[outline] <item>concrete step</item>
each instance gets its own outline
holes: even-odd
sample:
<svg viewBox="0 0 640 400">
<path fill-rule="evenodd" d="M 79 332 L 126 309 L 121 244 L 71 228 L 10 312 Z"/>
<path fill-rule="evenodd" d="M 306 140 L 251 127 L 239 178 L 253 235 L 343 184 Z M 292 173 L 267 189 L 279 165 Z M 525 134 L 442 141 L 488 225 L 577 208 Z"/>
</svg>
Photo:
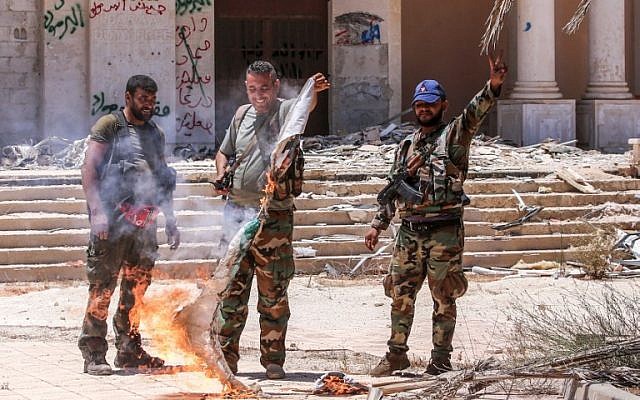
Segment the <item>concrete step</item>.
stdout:
<svg viewBox="0 0 640 400">
<path fill-rule="evenodd" d="M 76 261 L 72 262 L 49 264 L 26 264 L 0 265 L 0 282 L 16 282 L 37 281 L 42 282 L 60 280 L 82 280 L 86 281 L 85 261 Z M 215 268 L 217 264 L 217 260 L 202 260 L 192 259 L 184 261 L 158 261 L 154 269 L 153 274 L 154 279 L 208 279 L 211 273 Z"/>
<path fill-rule="evenodd" d="M 607 192 L 596 194 L 586 194 L 578 193 L 569 195 L 563 194 L 522 194 L 523 201 L 529 206 L 558 207 L 577 207 L 612 202 L 632 204 L 640 204 L 640 191 L 633 191 L 620 192 Z M 0 201 L 0 215 L 5 215 L 17 213 L 41 213 L 86 214 L 86 202 L 81 199 L 58 199 L 56 200 L 42 200 L 30 201 L 24 200 Z M 372 195 L 359 195 L 361 196 L 337 197 L 320 197 L 308 199 L 302 198 L 295 201 L 298 212 L 313 210 L 323 211 L 335 209 L 339 210 L 351 207 L 361 209 L 377 209 L 376 197 Z M 179 211 L 215 211 L 222 212 L 225 201 L 219 197 L 191 196 L 174 200 L 174 210 Z M 514 208 L 518 206 L 515 196 L 511 195 L 499 194 L 501 195 L 475 195 L 471 197 L 470 208 L 490 209 L 499 208 Z"/>
<path fill-rule="evenodd" d="M 578 234 L 553 235 L 539 235 L 509 238 L 505 237 L 470 237 L 465 240 L 465 252 L 490 252 L 563 249 L 585 242 L 590 235 Z M 38 264 L 72 262 L 85 259 L 86 245 L 73 246 L 16 247 L 0 253 L 0 265 L 19 264 Z M 315 249 L 317 257 L 330 256 L 340 256 L 368 254 L 369 250 L 365 246 L 362 237 L 340 235 L 312 240 L 294 241 L 293 246 Z M 159 250 L 159 259 L 166 260 L 209 259 L 222 257 L 224 250 L 219 247 L 219 241 L 210 241 L 188 242 L 184 241 L 177 250 L 170 250 L 167 245 L 161 244 Z M 389 244 L 390 238 L 384 238 L 378 246 Z"/>
<path fill-rule="evenodd" d="M 0 282 L 31 281 L 75 280 L 86 280 L 85 263 L 80 260 L 62 263 L 20 264 L 0 265 Z M 577 251 L 569 249 L 562 250 L 520 251 L 498 252 L 475 252 L 465 253 L 463 260 L 464 266 L 509 267 L 521 260 L 528 262 L 535 262 L 544 260 L 561 262 L 573 259 Z M 162 260 L 158 261 L 154 270 L 154 279 L 207 279 L 218 264 L 216 259 L 197 259 L 193 258 L 188 260 Z M 352 268 L 367 254 L 347 256 L 330 256 L 296 259 L 296 272 L 303 274 L 314 274 L 323 271 L 327 263 L 340 271 L 347 271 Z M 363 271 L 375 270 L 386 271 L 390 262 L 390 255 L 382 255 L 368 259 Z"/>
<path fill-rule="evenodd" d="M 544 222 L 527 223 L 506 231 L 498 231 L 491 228 L 492 224 L 483 222 L 465 222 L 465 233 L 468 238 L 482 236 L 500 238 L 504 240 L 532 235 L 573 234 L 592 234 L 595 228 L 610 226 L 609 223 L 596 222 L 586 223 L 578 221 L 550 221 Z M 81 246 L 87 243 L 89 232 L 89 228 L 79 228 L 75 229 L 0 231 L 0 248 L 8 249 L 23 247 L 36 247 Z M 295 225 L 293 236 L 295 241 L 308 240 L 337 235 L 355 236 L 362 239 L 370 227 L 369 224 L 353 224 L 349 225 Z M 194 243 L 206 241 L 215 243 L 220 240 L 222 229 L 220 225 L 193 227 L 180 225 L 182 243 Z M 638 229 L 638 222 L 628 221 L 617 226 L 621 229 L 632 231 Z M 164 230 L 161 224 L 158 230 L 158 238 L 159 242 L 165 242 Z M 388 237 L 392 234 L 391 229 L 387 229 L 381 233 L 381 237 Z"/>
<path fill-rule="evenodd" d="M 88 217 L 84 214 L 73 214 L 38 212 L 31 213 L 13 213 L 0 216 L 0 231 L 44 230 L 51 231 L 85 228 L 89 227 Z M 333 210 L 298 210 L 294 215 L 294 221 L 296 226 L 322 226 L 362 224 L 368 225 L 376 214 L 375 208 L 353 208 L 341 209 L 337 207 Z M 466 207 L 464 217 L 467 223 L 478 223 L 482 230 L 476 234 L 492 235 L 497 233 L 486 230 L 490 225 L 514 220 L 524 215 L 515 208 L 484 208 Z M 528 232 L 528 226 L 535 222 L 546 221 L 553 223 L 564 220 L 569 221 L 575 220 L 593 211 L 593 206 L 586 205 L 577 207 L 549 207 L 544 209 L 522 228 L 517 228 L 509 232 L 523 233 Z M 176 212 L 180 228 L 220 226 L 223 220 L 221 211 L 198 211 L 185 210 Z M 164 226 L 164 218 L 161 213 L 158 218 L 158 226 Z M 568 222 L 568 227 L 573 227 L 575 223 Z"/>
<path fill-rule="evenodd" d="M 587 241 L 592 236 L 583 234 L 555 234 L 553 235 L 535 235 L 519 237 L 466 237 L 465 242 L 465 252 L 490 252 L 536 250 L 542 250 L 565 249 L 573 245 L 578 245 Z M 351 239 L 351 241 L 346 237 L 342 240 L 330 240 L 330 238 L 314 240 L 306 240 L 294 242 L 294 247 L 305 247 L 312 248 L 317 251 L 317 256 L 330 256 L 353 255 L 367 254 L 370 251 L 365 247 L 363 238 Z M 380 246 L 388 244 L 391 239 L 384 239 L 380 241 Z"/>
<path fill-rule="evenodd" d="M 541 178 L 543 179 L 489 179 L 467 180 L 465 184 L 465 192 L 470 195 L 491 193 L 496 194 L 507 194 L 512 195 L 512 188 L 519 193 L 538 193 L 541 187 L 549 189 L 553 193 L 567 193 L 578 192 L 574 188 L 562 180 Z M 350 182 L 328 181 L 305 181 L 304 191 L 313 193 L 324 194 L 329 191 L 341 196 L 352 196 L 364 194 L 377 194 L 386 184 L 386 180 L 375 178 L 362 181 Z M 615 176 L 608 180 L 587 180 L 595 188 L 605 192 L 610 192 L 630 190 L 640 190 L 640 180 Z"/>
<path fill-rule="evenodd" d="M 470 195 L 480 195 L 490 193 L 496 195 L 504 194 L 513 197 L 512 188 L 521 194 L 537 194 L 541 187 L 552 190 L 548 195 L 572 193 L 578 193 L 575 189 L 563 181 L 555 179 L 523 179 L 511 180 L 507 179 L 495 180 L 468 180 L 465 184 L 465 192 Z M 0 201 L 18 201 L 72 199 L 84 199 L 84 195 L 81 185 L 77 184 L 70 185 L 48 185 L 0 187 Z M 324 195 L 328 192 L 333 192 L 336 196 L 345 197 L 356 196 L 365 194 L 375 196 L 386 184 L 385 179 L 368 179 L 354 182 L 348 181 L 322 181 L 314 180 L 306 181 L 302 191 L 313 194 Z M 604 192 L 615 192 L 633 190 L 640 190 L 640 180 L 636 179 L 617 177 L 607 180 L 588 180 L 591 185 Z M 187 182 L 178 184 L 174 196 L 178 198 L 192 196 L 216 197 L 212 185 L 208 183 L 192 183 Z"/>
<path fill-rule="evenodd" d="M 38 186 L 0 187 L 0 201 L 18 201 L 71 199 L 84 199 L 84 193 L 80 184 L 75 185 L 48 185 Z M 178 183 L 174 195 L 175 197 L 198 196 L 213 196 L 214 192 L 211 184 L 203 183 Z"/>
</svg>

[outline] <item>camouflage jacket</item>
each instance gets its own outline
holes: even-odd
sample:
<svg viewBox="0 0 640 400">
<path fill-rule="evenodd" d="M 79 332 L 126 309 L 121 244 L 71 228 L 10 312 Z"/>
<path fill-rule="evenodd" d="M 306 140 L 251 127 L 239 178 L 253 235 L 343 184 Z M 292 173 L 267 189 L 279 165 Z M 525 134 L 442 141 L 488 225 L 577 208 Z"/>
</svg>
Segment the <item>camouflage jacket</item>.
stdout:
<svg viewBox="0 0 640 400">
<path fill-rule="evenodd" d="M 413 154 L 420 153 L 428 160 L 418 171 L 417 175 L 421 179 L 431 174 L 431 164 L 429 158 L 435 150 L 439 141 L 444 141 L 445 155 L 447 163 L 451 164 L 447 169 L 447 174 L 452 176 L 462 194 L 462 184 L 466 178 L 468 170 L 470 146 L 473 137 L 491 108 L 494 104 L 499 93 L 493 93 L 488 83 L 476 94 L 460 115 L 447 124 L 444 123 L 436 130 L 424 138 L 419 129 L 404 140 L 412 141 L 407 152 L 407 157 L 401 154 L 402 142 L 396 150 L 395 157 L 388 179 L 391 180 L 406 159 L 410 159 Z M 408 203 L 399 197 L 391 206 L 380 205 L 379 209 L 371 224 L 375 228 L 382 230 L 387 228 L 394 216 L 397 209 L 401 218 L 415 217 L 420 218 L 428 218 L 440 216 L 446 213 L 461 214 L 463 205 L 458 201 L 437 205 L 429 201 L 429 196 L 425 195 L 423 203 L 419 204 Z"/>
</svg>

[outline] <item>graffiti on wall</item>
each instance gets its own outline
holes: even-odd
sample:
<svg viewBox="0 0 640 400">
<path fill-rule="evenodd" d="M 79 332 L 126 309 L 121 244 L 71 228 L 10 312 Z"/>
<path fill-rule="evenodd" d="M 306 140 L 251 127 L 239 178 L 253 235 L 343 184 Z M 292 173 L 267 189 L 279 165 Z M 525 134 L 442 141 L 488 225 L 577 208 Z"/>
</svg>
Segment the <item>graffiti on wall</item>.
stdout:
<svg viewBox="0 0 640 400">
<path fill-rule="evenodd" d="M 147 15 L 162 15 L 168 8 L 158 0 L 140 0 L 136 1 L 132 0 L 117 0 L 115 1 L 92 1 L 89 11 L 89 18 L 92 19 L 104 13 L 104 14 L 114 12 L 136 12 L 143 13 Z"/>
<path fill-rule="evenodd" d="M 185 137 L 190 137 L 197 133 L 203 133 L 208 137 L 214 135 L 213 108 L 213 72 L 209 73 L 207 68 L 212 68 L 210 63 L 204 63 L 205 67 L 200 64 L 201 59 L 213 59 L 213 47 L 211 41 L 207 38 L 213 35 L 209 18 L 204 16 L 191 15 L 176 26 L 176 89 L 178 108 L 176 115 L 176 133 Z"/>
<path fill-rule="evenodd" d="M 364 12 L 352 12 L 336 16 L 334 22 L 334 39 L 336 45 L 354 45 L 373 44 L 377 42 L 381 44 L 381 36 L 380 23 L 384 21 L 382 18 L 376 15 Z"/>
<path fill-rule="evenodd" d="M 116 103 L 106 104 L 105 99 L 105 93 L 102 91 L 92 96 L 91 113 L 92 116 L 99 116 L 103 115 L 108 114 L 119 109 L 120 110 L 124 109 L 124 106 L 120 106 Z M 159 101 L 156 101 L 156 106 L 154 107 L 154 111 L 153 115 L 157 116 L 162 117 L 166 116 L 170 114 L 170 107 L 166 105 L 162 108 Z"/>
<path fill-rule="evenodd" d="M 176 14 L 181 17 L 187 13 L 191 14 L 201 12 L 206 7 L 212 5 L 211 0 L 176 0 Z"/>
<path fill-rule="evenodd" d="M 79 3 L 74 4 L 69 8 L 67 12 L 60 11 L 65 5 L 65 0 L 59 0 L 54 4 L 53 9 L 46 10 L 44 14 L 44 27 L 46 32 L 59 39 L 63 39 L 67 33 L 72 34 L 79 28 L 84 28 L 85 24 L 84 24 L 82 8 Z"/>
</svg>

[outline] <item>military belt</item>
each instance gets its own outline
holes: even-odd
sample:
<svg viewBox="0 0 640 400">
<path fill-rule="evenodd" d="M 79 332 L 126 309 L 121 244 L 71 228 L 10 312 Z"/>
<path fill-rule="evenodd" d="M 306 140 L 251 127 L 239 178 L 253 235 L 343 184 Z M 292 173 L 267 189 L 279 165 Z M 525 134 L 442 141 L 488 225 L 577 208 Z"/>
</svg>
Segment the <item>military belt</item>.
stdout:
<svg viewBox="0 0 640 400">
<path fill-rule="evenodd" d="M 460 221 L 460 216 L 447 215 L 445 216 L 433 217 L 433 218 L 415 221 L 415 220 L 402 219 L 402 225 L 412 231 L 417 232 L 422 232 L 431 230 L 436 227 L 440 226 L 453 225 Z"/>
</svg>

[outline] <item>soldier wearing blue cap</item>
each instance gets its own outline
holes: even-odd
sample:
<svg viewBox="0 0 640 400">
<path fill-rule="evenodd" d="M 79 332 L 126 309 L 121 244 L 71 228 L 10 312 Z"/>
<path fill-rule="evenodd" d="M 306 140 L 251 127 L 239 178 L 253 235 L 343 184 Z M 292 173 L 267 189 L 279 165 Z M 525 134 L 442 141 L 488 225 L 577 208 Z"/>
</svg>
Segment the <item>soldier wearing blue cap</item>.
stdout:
<svg viewBox="0 0 640 400">
<path fill-rule="evenodd" d="M 499 94 L 507 72 L 507 68 L 500 57 L 489 57 L 490 77 L 484 88 L 476 94 L 460 115 L 448 123 L 442 122 L 448 103 L 443 87 L 436 80 L 425 80 L 416 85 L 412 105 L 420 128 L 406 138 L 399 144 L 389 178 L 392 183 L 402 179 L 404 186 L 409 185 L 415 195 L 399 195 L 380 207 L 365 237 L 365 244 L 371 251 L 377 245 L 380 232 L 388 227 L 397 210 L 402 222 L 396 238 L 392 266 L 384 281 L 385 294 L 392 299 L 391 318 L 391 336 L 388 342 L 389 351 L 371 372 L 372 376 L 385 376 L 410 366 L 407 343 L 413 321 L 416 296 L 426 279 L 433 299 L 432 330 L 433 350 L 425 373 L 435 375 L 451 370 L 452 339 L 456 323 L 456 300 L 466 292 L 468 284 L 462 269 L 464 239 L 463 208 L 469 201 L 463 191 L 463 184 L 467 175 L 471 141 Z"/>
</svg>

